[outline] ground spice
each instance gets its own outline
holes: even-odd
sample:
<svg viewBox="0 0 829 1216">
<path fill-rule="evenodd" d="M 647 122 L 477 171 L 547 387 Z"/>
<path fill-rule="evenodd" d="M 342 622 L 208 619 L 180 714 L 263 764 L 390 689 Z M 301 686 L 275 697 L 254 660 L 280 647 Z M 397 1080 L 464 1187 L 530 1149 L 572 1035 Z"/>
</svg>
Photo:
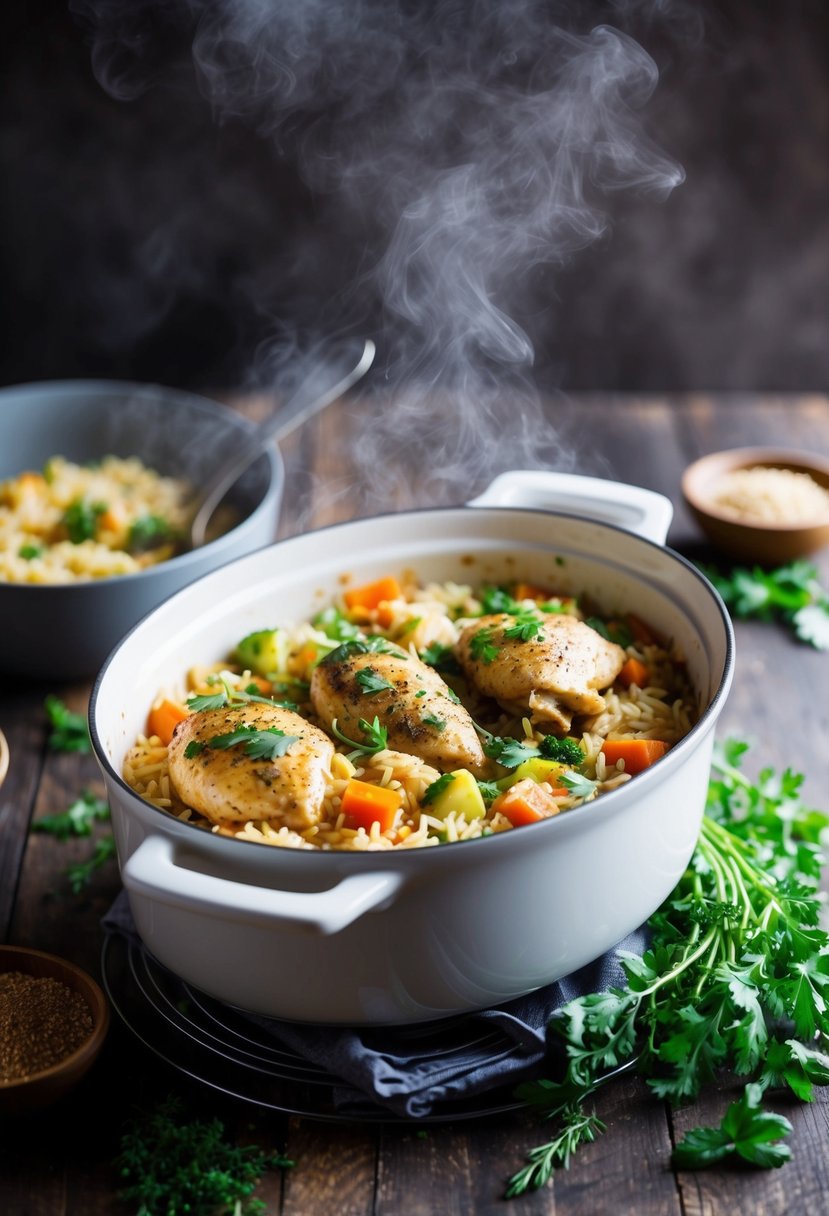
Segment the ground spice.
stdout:
<svg viewBox="0 0 829 1216">
<path fill-rule="evenodd" d="M 53 977 L 37 977 L 13 971 L 0 974 L 0 1083 L 23 1079 L 57 1063 L 75 1051 L 92 1033 L 93 1025 L 91 1013 L 83 997 Z"/>
</svg>

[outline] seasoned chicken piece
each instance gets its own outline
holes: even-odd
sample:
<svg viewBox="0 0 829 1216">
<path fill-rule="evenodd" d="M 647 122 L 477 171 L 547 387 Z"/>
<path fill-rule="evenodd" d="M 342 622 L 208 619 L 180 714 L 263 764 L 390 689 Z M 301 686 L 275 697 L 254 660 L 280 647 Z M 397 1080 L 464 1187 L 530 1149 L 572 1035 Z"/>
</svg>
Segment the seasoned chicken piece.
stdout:
<svg viewBox="0 0 829 1216">
<path fill-rule="evenodd" d="M 361 718 L 370 722 L 377 716 L 381 725 L 388 730 L 388 747 L 421 758 L 443 771 L 462 766 L 474 770 L 484 767 L 485 757 L 472 719 L 436 671 L 415 657 L 404 653 L 354 652 L 347 644 L 323 660 L 314 671 L 311 681 L 311 697 L 318 716 L 329 725 L 336 718 L 338 731 L 358 742 L 363 738 L 359 723 Z"/>
<path fill-rule="evenodd" d="M 510 713 L 525 714 L 529 711 L 532 721 L 563 735 L 570 729 L 573 715 L 594 715 L 604 708 L 604 700 L 598 690 L 607 688 L 618 674 L 627 656 L 621 647 L 606 640 L 590 626 L 567 614 L 538 614 L 521 629 L 521 621 L 506 613 L 480 617 L 462 630 L 455 652 L 467 679 L 483 694 L 494 698 Z"/>
<path fill-rule="evenodd" d="M 169 749 L 169 768 L 172 785 L 182 800 L 217 825 L 238 826 L 250 820 L 266 819 L 299 831 L 321 820 L 324 795 L 335 747 L 328 737 L 298 714 L 279 707 L 252 702 L 242 705 L 193 713 L 177 726 Z M 244 730 L 234 742 L 227 737 Z M 249 732 L 260 732 L 253 740 Z"/>
</svg>

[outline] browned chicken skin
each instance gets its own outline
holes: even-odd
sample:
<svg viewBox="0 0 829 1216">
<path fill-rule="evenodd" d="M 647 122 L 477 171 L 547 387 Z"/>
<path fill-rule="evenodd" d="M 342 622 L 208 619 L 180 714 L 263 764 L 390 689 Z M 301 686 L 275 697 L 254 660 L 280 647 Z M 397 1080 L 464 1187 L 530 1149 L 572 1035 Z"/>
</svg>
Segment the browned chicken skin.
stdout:
<svg viewBox="0 0 829 1216">
<path fill-rule="evenodd" d="M 276 706 L 250 703 L 243 705 L 193 713 L 177 726 L 168 752 L 171 784 L 184 802 L 216 824 L 237 827 L 249 820 L 265 819 L 300 831 L 320 821 L 334 747 L 326 735 L 298 714 Z M 283 755 L 270 760 L 246 755 L 244 742 L 222 749 L 209 746 L 212 739 L 232 733 L 238 726 L 263 731 L 274 729 L 296 738 Z M 185 756 L 188 744 L 203 745 L 197 755 Z"/>
<path fill-rule="evenodd" d="M 388 748 L 416 755 L 442 771 L 462 766 L 476 771 L 486 764 L 477 731 L 468 712 L 453 700 L 451 691 L 435 670 L 414 656 L 397 653 L 369 653 L 351 654 L 341 659 L 323 660 L 314 671 L 311 681 L 311 696 L 316 712 L 327 726 L 336 718 L 339 731 L 358 742 L 363 738 L 358 724 L 361 718 L 371 722 L 376 714 L 381 725 L 388 730 Z"/>
<path fill-rule="evenodd" d="M 479 618 L 464 628 L 454 651 L 468 680 L 482 693 L 493 698 L 510 713 L 529 714 L 532 721 L 561 734 L 569 731 L 574 714 L 593 715 L 601 712 L 605 703 L 598 690 L 606 688 L 615 680 L 627 656 L 620 646 L 608 641 L 584 622 L 566 614 L 538 614 L 540 627 L 534 636 L 509 638 L 505 633 L 516 626 L 516 618 L 504 613 Z"/>
</svg>

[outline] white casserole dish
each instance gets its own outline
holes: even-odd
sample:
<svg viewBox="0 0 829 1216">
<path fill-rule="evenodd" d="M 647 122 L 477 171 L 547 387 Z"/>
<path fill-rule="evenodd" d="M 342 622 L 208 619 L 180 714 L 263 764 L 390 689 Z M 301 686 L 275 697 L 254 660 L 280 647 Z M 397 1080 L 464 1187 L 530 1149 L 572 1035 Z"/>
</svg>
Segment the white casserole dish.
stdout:
<svg viewBox="0 0 829 1216">
<path fill-rule="evenodd" d="M 469 507 L 415 511 L 341 524 L 287 540 L 233 562 L 181 591 L 147 616 L 110 655 L 97 680 L 89 708 L 93 745 L 108 791 L 122 875 L 140 937 L 159 960 L 187 981 L 225 1002 L 269 1016 L 308 1022 L 368 1024 L 420 1022 L 502 1002 L 540 987 L 596 958 L 646 919 L 672 890 L 693 852 L 705 803 L 715 725 L 731 683 L 734 635 L 723 604 L 707 580 L 687 561 L 662 546 L 672 512 L 667 499 L 633 486 L 555 474 L 505 473 Z M 120 777 L 124 756 L 144 724 L 156 691 L 196 663 L 216 661 L 250 630 L 307 619 L 341 589 L 344 575 L 356 582 L 409 569 L 424 580 L 499 581 L 516 578 L 592 595 L 608 611 L 634 611 L 681 645 L 702 710 L 691 732 L 651 768 L 595 802 L 549 820 L 482 839 L 410 851 L 356 853 L 289 850 L 216 836 L 144 803 Z"/>
</svg>

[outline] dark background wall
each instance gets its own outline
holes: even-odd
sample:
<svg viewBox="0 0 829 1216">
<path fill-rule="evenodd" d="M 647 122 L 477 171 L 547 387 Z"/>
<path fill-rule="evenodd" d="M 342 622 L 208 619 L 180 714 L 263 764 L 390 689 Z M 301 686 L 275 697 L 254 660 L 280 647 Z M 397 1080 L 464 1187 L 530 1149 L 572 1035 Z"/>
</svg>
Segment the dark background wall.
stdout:
<svg viewBox="0 0 829 1216">
<path fill-rule="evenodd" d="M 210 90 L 193 67 L 192 44 L 205 14 L 229 7 L 210 3 L 8 2 L 3 9 L 0 133 L 0 382 L 83 375 L 132 377 L 194 387 L 234 386 L 268 374 L 274 334 L 290 346 L 293 330 L 352 328 L 384 337 L 389 308 L 373 269 L 393 238 L 394 160 L 385 185 L 375 176 L 361 193 L 335 188 L 309 165 L 346 130 L 365 149 L 373 139 L 365 105 L 353 105 L 342 86 L 293 98 L 285 119 L 269 120 L 266 81 L 255 105 L 223 104 L 220 90 L 252 69 L 275 72 L 274 55 L 241 56 Z M 678 5 L 651 3 L 528 6 L 582 33 L 603 20 L 626 30 L 655 61 L 660 82 L 641 110 L 642 133 L 685 169 L 685 181 L 666 196 L 632 186 L 602 194 L 603 231 L 552 258 L 514 264 L 522 289 L 505 287 L 506 308 L 533 340 L 537 380 L 566 389 L 720 389 L 827 390 L 829 369 L 829 7 L 821 0 L 774 4 L 743 0 Z M 460 47 L 480 29 L 480 4 L 432 6 Z M 393 82 L 372 96 L 379 131 L 396 89 Z M 509 83 L 529 89 L 533 73 L 525 54 Z M 474 114 L 469 124 L 452 117 L 461 157 Z M 314 80 L 334 79 L 321 53 Z M 425 165 L 429 154 L 429 130 L 417 134 Z M 433 157 L 449 167 L 453 150 L 439 147 Z M 340 38 L 321 45 L 354 54 Z M 338 114 L 327 128 L 326 106 Z"/>
</svg>

